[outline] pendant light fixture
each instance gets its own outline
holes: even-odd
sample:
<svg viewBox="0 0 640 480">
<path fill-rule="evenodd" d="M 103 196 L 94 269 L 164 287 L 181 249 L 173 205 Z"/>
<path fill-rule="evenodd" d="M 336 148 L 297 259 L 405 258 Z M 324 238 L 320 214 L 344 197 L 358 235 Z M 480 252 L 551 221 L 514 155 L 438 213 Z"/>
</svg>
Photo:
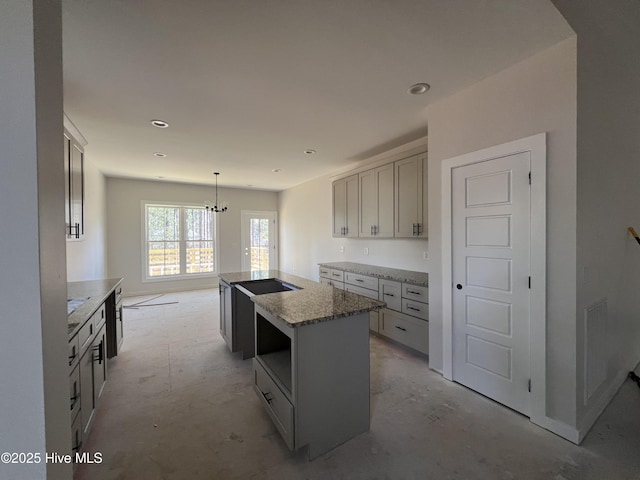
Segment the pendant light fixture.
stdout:
<svg viewBox="0 0 640 480">
<path fill-rule="evenodd" d="M 218 178 L 219 172 L 214 172 L 215 177 L 216 181 L 215 188 L 215 201 L 212 207 L 209 203 L 205 203 L 205 210 L 210 211 L 217 213 L 221 213 L 227 211 L 228 207 L 226 202 L 223 202 L 219 208 L 218 203 Z"/>
</svg>

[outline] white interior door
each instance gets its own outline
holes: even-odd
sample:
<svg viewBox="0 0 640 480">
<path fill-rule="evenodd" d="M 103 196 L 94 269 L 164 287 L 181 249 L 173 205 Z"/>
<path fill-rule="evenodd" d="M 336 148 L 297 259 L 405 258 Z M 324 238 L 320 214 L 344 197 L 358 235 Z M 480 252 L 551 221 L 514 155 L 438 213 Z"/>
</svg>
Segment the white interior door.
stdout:
<svg viewBox="0 0 640 480">
<path fill-rule="evenodd" d="M 530 417 L 530 241 L 531 218 L 530 207 L 530 152 L 523 152 L 454 168 L 451 175 L 452 258 L 453 380 L 458 382 Z"/>
<path fill-rule="evenodd" d="M 277 213 L 270 211 L 241 211 L 242 259 L 242 267 L 243 271 L 250 271 L 276 269 L 278 268 L 277 252 Z"/>
</svg>

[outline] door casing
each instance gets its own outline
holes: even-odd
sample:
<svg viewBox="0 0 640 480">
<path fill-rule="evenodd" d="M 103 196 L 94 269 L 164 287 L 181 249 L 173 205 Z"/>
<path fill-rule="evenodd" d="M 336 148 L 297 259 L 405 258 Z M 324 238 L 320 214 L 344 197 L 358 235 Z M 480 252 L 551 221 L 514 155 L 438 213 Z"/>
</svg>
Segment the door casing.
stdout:
<svg viewBox="0 0 640 480">
<path fill-rule="evenodd" d="M 531 166 L 531 292 L 530 314 L 531 421 L 546 428 L 550 420 L 546 415 L 546 230 L 546 132 L 451 158 L 443 161 L 441 173 L 442 189 L 442 253 L 443 363 L 443 376 L 449 380 L 453 379 L 453 320 L 452 293 L 453 283 L 452 272 L 453 268 L 452 241 L 452 172 L 454 168 L 523 152 L 530 152 Z"/>
</svg>

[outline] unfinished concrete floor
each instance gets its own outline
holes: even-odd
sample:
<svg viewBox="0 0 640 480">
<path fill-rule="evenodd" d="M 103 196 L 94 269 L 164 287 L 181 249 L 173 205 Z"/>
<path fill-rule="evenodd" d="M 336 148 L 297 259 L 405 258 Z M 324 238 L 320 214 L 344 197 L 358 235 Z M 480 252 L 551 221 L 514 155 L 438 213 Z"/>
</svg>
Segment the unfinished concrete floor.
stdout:
<svg viewBox="0 0 640 480">
<path fill-rule="evenodd" d="M 425 359 L 372 335 L 371 341 L 371 430 L 309 463 L 303 450 L 294 454 L 288 450 L 253 391 L 251 362 L 229 352 L 218 330 L 218 290 L 166 294 L 153 302 L 180 302 L 169 305 L 124 310 L 125 336 L 122 353 L 109 363 L 108 380 L 86 449 L 90 452 L 102 452 L 103 463 L 78 466 L 76 480 L 273 479 L 463 479 L 640 480 L 640 389 L 628 380 L 580 447 L 530 423 L 526 418 L 430 371 Z M 149 297 L 124 299 L 127 305 Z"/>
</svg>

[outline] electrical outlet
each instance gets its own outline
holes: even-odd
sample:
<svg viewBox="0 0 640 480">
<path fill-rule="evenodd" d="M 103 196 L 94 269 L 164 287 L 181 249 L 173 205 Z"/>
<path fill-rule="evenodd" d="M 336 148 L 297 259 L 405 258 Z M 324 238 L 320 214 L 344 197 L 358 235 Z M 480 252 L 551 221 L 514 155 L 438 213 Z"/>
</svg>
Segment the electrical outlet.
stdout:
<svg viewBox="0 0 640 480">
<path fill-rule="evenodd" d="M 427 251 L 423 251 L 423 259 L 426 260 L 428 259 L 428 253 Z"/>
<path fill-rule="evenodd" d="M 344 253 L 345 250 L 344 245 L 340 245 L 339 250 L 340 253 Z"/>
<path fill-rule="evenodd" d="M 368 247 L 365 247 L 364 250 L 364 255 L 369 255 L 369 251 Z"/>
</svg>

